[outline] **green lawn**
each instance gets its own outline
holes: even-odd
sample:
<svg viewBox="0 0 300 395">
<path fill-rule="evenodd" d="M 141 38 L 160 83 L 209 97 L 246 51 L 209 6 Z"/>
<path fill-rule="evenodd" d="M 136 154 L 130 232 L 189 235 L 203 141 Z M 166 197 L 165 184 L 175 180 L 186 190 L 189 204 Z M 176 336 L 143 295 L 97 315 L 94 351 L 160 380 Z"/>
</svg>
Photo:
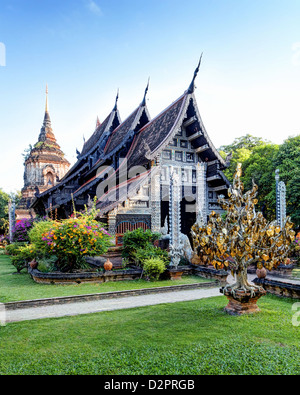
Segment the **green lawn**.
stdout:
<svg viewBox="0 0 300 395">
<path fill-rule="evenodd" d="M 235 317 L 227 315 L 223 310 L 227 298 L 223 296 L 195 301 L 161 305 L 71 317 L 48 319 L 8 324 L 0 329 L 0 375 L 28 375 L 32 374 L 45 375 L 66 374 L 135 375 L 157 374 L 168 375 L 192 374 L 199 375 L 207 374 L 274 375 L 300 374 L 300 327 L 292 326 L 292 300 L 266 296 L 259 301 L 262 312 L 251 316 Z"/>
<path fill-rule="evenodd" d="M 52 285 L 38 284 L 33 281 L 26 271 L 22 271 L 21 274 L 16 273 L 15 269 L 12 265 L 9 257 L 5 255 L 0 255 L 0 303 L 15 301 L 36 299 L 45 298 L 97 293 L 119 291 L 135 289 L 184 284 L 189 284 L 199 282 L 209 282 L 209 280 L 194 276 L 184 276 L 182 279 L 175 282 L 170 280 L 155 282 L 149 282 L 145 280 L 139 280 L 119 282 L 109 282 L 100 284 L 96 284 L 62 285 Z"/>
<path fill-rule="evenodd" d="M 144 375 L 214 374 L 273 375 L 300 375 L 300 327 L 293 326 L 292 318 L 295 313 L 292 308 L 295 301 L 288 299 L 281 299 L 274 296 L 265 296 L 258 301 L 262 312 L 251 316 L 235 317 L 227 315 L 223 309 L 228 302 L 224 296 L 202 300 L 137 308 L 71 317 L 48 319 L 8 324 L 0 328 L 0 375 L 53 375 L 57 374 Z M 124 289 L 157 285 L 145 282 L 110 283 L 97 285 L 44 286 L 34 283 L 26 273 L 19 275 L 11 274 L 14 270 L 8 257 L 0 255 L 0 301 L 17 300 L 64 295 L 110 291 L 121 285 Z"/>
</svg>

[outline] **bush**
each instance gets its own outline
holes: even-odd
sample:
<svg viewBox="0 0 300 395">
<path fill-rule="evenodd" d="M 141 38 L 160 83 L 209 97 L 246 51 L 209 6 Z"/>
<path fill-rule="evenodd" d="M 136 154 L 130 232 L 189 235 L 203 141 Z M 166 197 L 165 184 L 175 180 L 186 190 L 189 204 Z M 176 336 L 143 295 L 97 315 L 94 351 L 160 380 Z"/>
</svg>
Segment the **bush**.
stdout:
<svg viewBox="0 0 300 395">
<path fill-rule="evenodd" d="M 124 234 L 123 241 L 123 249 L 122 256 L 127 259 L 131 262 L 134 262 L 136 254 L 138 250 L 146 250 L 151 247 L 148 246 L 153 245 L 154 241 L 158 240 L 160 238 L 160 234 L 151 231 L 150 229 L 144 230 L 141 227 L 133 231 L 128 231 Z"/>
<path fill-rule="evenodd" d="M 143 268 L 146 275 L 148 276 L 150 280 L 158 280 L 159 276 L 166 270 L 166 266 L 163 260 L 162 259 L 157 257 L 158 258 L 150 258 L 145 260 L 144 263 Z"/>
<path fill-rule="evenodd" d="M 38 261 L 38 265 L 37 269 L 42 272 L 46 273 L 55 271 L 56 267 L 57 260 L 58 260 L 57 256 L 53 255 L 49 257 L 44 257 L 39 259 Z"/>
<path fill-rule="evenodd" d="M 28 267 L 29 262 L 30 262 L 35 258 L 36 254 L 36 250 L 34 245 L 33 245 L 27 244 L 29 245 L 21 246 L 19 247 L 12 256 L 11 258 L 13 266 L 15 266 L 18 272 L 19 272 L 23 269 Z"/>
<path fill-rule="evenodd" d="M 12 231 L 12 241 L 15 242 L 28 242 L 29 240 L 28 231 L 32 228 L 34 221 L 34 219 L 20 219 L 13 228 Z"/>
<path fill-rule="evenodd" d="M 107 233 L 102 224 L 92 219 L 89 215 L 83 215 L 79 218 L 70 218 L 65 220 L 53 222 L 51 228 L 42 234 L 43 248 L 47 251 L 49 255 L 56 255 L 58 259 L 56 266 L 62 271 L 66 272 L 70 272 L 75 269 L 86 268 L 86 261 L 83 257 L 101 255 L 106 252 L 111 245 L 110 240 L 111 236 Z"/>
<path fill-rule="evenodd" d="M 161 258 L 166 265 L 169 261 L 169 255 L 167 251 L 155 246 L 151 244 L 150 244 L 144 249 L 141 248 L 134 252 L 132 254 L 134 261 L 137 266 L 143 266 L 145 261 L 146 260 L 150 258 Z"/>
<path fill-rule="evenodd" d="M 18 254 L 20 248 L 28 244 L 24 242 L 16 242 L 11 244 L 10 244 L 5 247 L 5 250 L 7 254 L 13 256 Z"/>
<path fill-rule="evenodd" d="M 50 231 L 54 224 L 54 221 L 48 220 L 44 220 L 46 221 L 42 221 L 36 222 L 34 223 L 32 228 L 29 230 L 28 235 L 30 242 L 35 245 L 37 250 L 42 253 L 42 252 L 45 248 L 45 244 L 43 240 L 42 239 L 43 234 Z"/>
</svg>

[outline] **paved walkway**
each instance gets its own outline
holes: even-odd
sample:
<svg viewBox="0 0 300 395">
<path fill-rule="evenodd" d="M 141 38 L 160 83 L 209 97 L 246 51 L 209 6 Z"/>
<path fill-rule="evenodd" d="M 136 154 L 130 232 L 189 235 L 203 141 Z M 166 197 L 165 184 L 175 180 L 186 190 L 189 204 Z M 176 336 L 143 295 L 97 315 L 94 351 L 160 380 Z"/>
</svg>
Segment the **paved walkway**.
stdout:
<svg viewBox="0 0 300 395">
<path fill-rule="evenodd" d="M 79 315 L 115 310 L 154 305 L 165 303 L 171 303 L 194 300 L 221 295 L 219 291 L 220 287 L 212 288 L 204 288 L 192 290 L 176 291 L 163 293 L 134 296 L 111 299 L 71 303 L 57 305 L 10 310 L 7 310 L 5 314 L 5 323 L 48 318 Z"/>
<path fill-rule="evenodd" d="M 221 296 L 220 289 L 220 285 L 212 288 L 202 288 L 187 290 L 175 291 L 124 297 L 118 298 L 79 302 L 73 302 L 64 304 L 44 306 L 40 307 L 22 308 L 14 310 L 9 310 L 5 311 L 5 323 L 56 317 L 70 316 L 108 311 L 138 307 L 168 303 L 174 303 L 184 301 L 190 301 L 210 297 Z M 281 281 L 286 281 L 299 284 L 299 280 L 291 280 L 281 279 Z M 235 281 L 230 274 L 227 279 L 228 283 L 232 283 Z M 249 274 L 247 278 L 251 281 L 257 276 Z M 278 278 L 272 277 L 272 278 L 278 280 Z"/>
</svg>

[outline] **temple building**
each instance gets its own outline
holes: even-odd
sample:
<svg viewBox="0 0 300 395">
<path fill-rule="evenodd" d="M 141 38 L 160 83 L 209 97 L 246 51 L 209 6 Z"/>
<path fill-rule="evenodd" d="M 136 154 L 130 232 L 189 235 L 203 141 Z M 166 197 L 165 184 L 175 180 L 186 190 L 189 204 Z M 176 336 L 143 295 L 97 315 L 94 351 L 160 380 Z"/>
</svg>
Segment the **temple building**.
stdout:
<svg viewBox="0 0 300 395">
<path fill-rule="evenodd" d="M 16 210 L 16 219 L 25 218 L 35 216 L 34 210 L 30 207 L 36 195 L 38 195 L 58 184 L 67 172 L 71 164 L 65 159 L 64 154 L 61 150 L 57 142 L 52 129 L 50 117 L 48 109 L 48 90 L 46 87 L 46 105 L 44 119 L 37 143 L 33 147 L 25 159 L 24 166 L 25 166 L 24 175 L 24 186 L 21 191 L 22 196 L 19 204 Z"/>
<path fill-rule="evenodd" d="M 192 81 L 187 90 L 156 117 L 151 119 L 146 103 L 147 87 L 142 100 L 128 117 L 122 122 L 118 109 L 118 94 L 113 109 L 101 124 L 97 122 L 96 130 L 84 144 L 81 152 L 77 151 L 77 161 L 60 181 L 45 191 L 40 190 L 32 205 L 37 214 L 45 215 L 51 209 L 57 209 L 58 217 L 65 218 L 72 214 L 73 201 L 78 211 L 84 208 L 96 196 L 100 220 L 107 223 L 109 232 L 115 236 L 117 245 L 122 245 L 122 237 L 126 230 L 133 230 L 139 227 L 159 232 L 168 221 L 170 207 L 169 202 L 170 175 L 176 173 L 180 181 L 181 198 L 181 233 L 189 235 L 191 227 L 195 222 L 199 211 L 205 220 L 211 211 L 221 211 L 218 202 L 218 195 L 227 195 L 229 183 L 222 171 L 228 166 L 211 141 L 202 121 L 194 93 L 196 77 L 200 67 L 200 61 Z"/>
</svg>

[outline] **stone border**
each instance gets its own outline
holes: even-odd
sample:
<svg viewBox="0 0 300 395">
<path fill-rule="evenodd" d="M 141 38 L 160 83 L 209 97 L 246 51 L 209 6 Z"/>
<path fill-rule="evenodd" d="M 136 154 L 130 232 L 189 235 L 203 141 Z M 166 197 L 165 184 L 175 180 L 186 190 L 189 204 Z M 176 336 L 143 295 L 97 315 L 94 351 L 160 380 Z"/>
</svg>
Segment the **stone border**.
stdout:
<svg viewBox="0 0 300 395">
<path fill-rule="evenodd" d="M 70 284 L 91 283 L 101 283 L 111 281 L 117 281 L 132 280 L 139 279 L 142 274 L 142 269 L 139 268 L 122 270 L 112 271 L 91 272 L 71 273 L 54 272 L 48 273 L 43 273 L 36 269 L 29 267 L 28 272 L 35 282 L 43 284 L 48 284 L 66 285 Z"/>
<path fill-rule="evenodd" d="M 266 278 L 262 279 L 256 278 L 252 282 L 257 285 L 261 285 L 268 293 L 273 294 L 280 297 L 286 297 L 296 299 L 300 299 L 300 285 L 298 284 L 290 283 L 281 281 L 271 280 L 270 280 Z"/>
<path fill-rule="evenodd" d="M 191 265 L 193 269 L 192 272 L 195 275 L 210 279 L 217 280 L 219 284 L 224 285 L 227 283 L 228 271 L 221 269 L 223 270 L 218 270 L 212 267 L 203 266 L 199 265 Z"/>
<path fill-rule="evenodd" d="M 25 300 L 21 301 L 11 302 L 4 303 L 5 309 L 10 310 L 23 309 L 35 307 L 40 307 L 52 305 L 57 305 L 62 304 L 83 302 L 118 298 L 132 296 L 144 295 L 156 293 L 172 292 L 181 291 L 200 288 L 210 288 L 218 286 L 218 281 L 212 281 L 214 282 L 209 282 L 177 285 L 171 286 L 148 288 L 138 289 L 134 290 L 118 291 L 94 294 L 78 295 L 63 297 L 48 298 L 31 300 Z"/>
</svg>

